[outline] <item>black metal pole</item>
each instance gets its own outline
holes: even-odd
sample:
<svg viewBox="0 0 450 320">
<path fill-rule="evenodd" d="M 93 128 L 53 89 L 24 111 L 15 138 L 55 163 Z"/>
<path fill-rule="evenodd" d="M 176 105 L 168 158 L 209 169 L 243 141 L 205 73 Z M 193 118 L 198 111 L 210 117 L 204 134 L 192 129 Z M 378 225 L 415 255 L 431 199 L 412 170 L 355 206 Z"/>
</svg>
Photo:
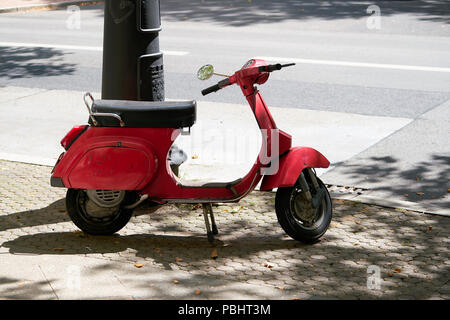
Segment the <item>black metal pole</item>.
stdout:
<svg viewBox="0 0 450 320">
<path fill-rule="evenodd" d="M 164 87 L 163 56 L 159 48 L 159 33 L 161 29 L 160 4 L 159 0 L 106 0 L 104 7 L 103 67 L 102 74 L 102 99 L 127 100 L 164 101 Z"/>
<path fill-rule="evenodd" d="M 103 64 L 102 75 L 102 99 L 119 100 L 165 101 L 164 85 L 163 55 L 159 49 L 159 33 L 161 29 L 160 0 L 106 0 L 104 8 Z M 171 148 L 169 154 L 170 164 L 173 172 L 178 176 L 178 168 L 187 158 L 186 154 L 174 144 Z"/>
</svg>

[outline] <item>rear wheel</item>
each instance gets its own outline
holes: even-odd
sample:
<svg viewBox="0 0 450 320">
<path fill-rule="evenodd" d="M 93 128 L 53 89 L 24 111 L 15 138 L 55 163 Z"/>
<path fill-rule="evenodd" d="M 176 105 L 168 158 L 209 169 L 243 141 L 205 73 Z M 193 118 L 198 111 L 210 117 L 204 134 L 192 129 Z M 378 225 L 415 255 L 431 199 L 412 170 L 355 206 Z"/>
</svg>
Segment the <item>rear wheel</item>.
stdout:
<svg viewBox="0 0 450 320">
<path fill-rule="evenodd" d="M 291 237 L 296 240 L 307 243 L 313 243 L 318 241 L 328 229 L 332 216 L 332 205 L 331 198 L 326 187 L 321 180 L 316 177 L 319 187 L 319 191 L 315 189 L 308 174 L 305 173 L 305 177 L 311 191 L 312 198 L 322 189 L 323 197 L 316 207 L 313 206 L 312 201 L 307 199 L 306 192 L 302 190 L 299 183 L 292 187 L 286 187 L 278 188 L 276 195 L 275 204 L 277 217 L 280 224 L 284 231 Z"/>
<path fill-rule="evenodd" d="M 133 192 L 106 190 L 92 190 L 68 189 L 66 197 L 66 206 L 70 217 L 74 224 L 84 232 L 88 234 L 97 235 L 111 235 L 123 228 L 128 223 L 134 210 L 123 208 L 128 204 L 134 203 L 138 196 Z"/>
</svg>

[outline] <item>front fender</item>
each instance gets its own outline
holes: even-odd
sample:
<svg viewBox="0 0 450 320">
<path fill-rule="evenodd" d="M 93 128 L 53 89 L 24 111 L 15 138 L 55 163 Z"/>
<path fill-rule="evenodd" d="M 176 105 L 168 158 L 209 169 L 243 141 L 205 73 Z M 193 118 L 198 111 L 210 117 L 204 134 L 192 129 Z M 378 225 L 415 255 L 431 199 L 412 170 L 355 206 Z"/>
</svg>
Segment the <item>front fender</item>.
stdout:
<svg viewBox="0 0 450 320">
<path fill-rule="evenodd" d="M 262 181 L 260 189 L 262 191 L 267 191 L 279 187 L 289 187 L 294 185 L 303 169 L 310 167 L 313 168 L 328 168 L 330 163 L 320 152 L 312 148 L 306 147 L 292 147 L 287 153 L 280 157 L 278 171 L 272 175 L 265 175 Z"/>
</svg>

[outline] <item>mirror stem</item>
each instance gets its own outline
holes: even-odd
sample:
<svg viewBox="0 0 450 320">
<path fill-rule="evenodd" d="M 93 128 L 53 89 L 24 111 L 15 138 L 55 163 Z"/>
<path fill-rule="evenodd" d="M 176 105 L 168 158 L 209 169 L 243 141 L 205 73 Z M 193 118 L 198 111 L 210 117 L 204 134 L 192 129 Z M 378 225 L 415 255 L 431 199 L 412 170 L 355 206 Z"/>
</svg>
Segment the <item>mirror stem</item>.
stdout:
<svg viewBox="0 0 450 320">
<path fill-rule="evenodd" d="M 225 77 L 229 77 L 231 76 L 227 75 L 213 72 L 215 73 L 212 74 L 219 76 Z"/>
</svg>

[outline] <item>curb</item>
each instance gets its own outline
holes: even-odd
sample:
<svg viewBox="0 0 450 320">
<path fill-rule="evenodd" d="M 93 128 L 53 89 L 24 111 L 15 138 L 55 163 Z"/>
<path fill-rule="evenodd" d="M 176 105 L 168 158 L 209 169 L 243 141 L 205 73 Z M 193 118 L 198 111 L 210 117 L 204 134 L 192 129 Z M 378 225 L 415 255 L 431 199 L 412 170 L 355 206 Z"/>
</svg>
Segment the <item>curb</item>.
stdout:
<svg viewBox="0 0 450 320">
<path fill-rule="evenodd" d="M 413 211 L 418 212 L 424 214 L 429 214 L 450 217 L 450 211 L 441 208 L 428 205 L 422 205 L 422 204 L 413 202 L 376 197 L 368 195 L 363 195 L 341 194 L 330 192 L 331 197 L 334 199 L 345 200 L 363 203 L 363 204 L 374 205 L 390 208 L 396 209 Z"/>
<path fill-rule="evenodd" d="M 67 7 L 67 6 L 74 5 L 82 6 L 89 5 L 100 4 L 104 3 L 104 0 L 79 0 L 77 1 L 67 1 L 55 3 L 39 4 L 28 5 L 12 7 L 0 8 L 0 13 L 24 12 L 36 10 L 49 10 Z"/>
</svg>

